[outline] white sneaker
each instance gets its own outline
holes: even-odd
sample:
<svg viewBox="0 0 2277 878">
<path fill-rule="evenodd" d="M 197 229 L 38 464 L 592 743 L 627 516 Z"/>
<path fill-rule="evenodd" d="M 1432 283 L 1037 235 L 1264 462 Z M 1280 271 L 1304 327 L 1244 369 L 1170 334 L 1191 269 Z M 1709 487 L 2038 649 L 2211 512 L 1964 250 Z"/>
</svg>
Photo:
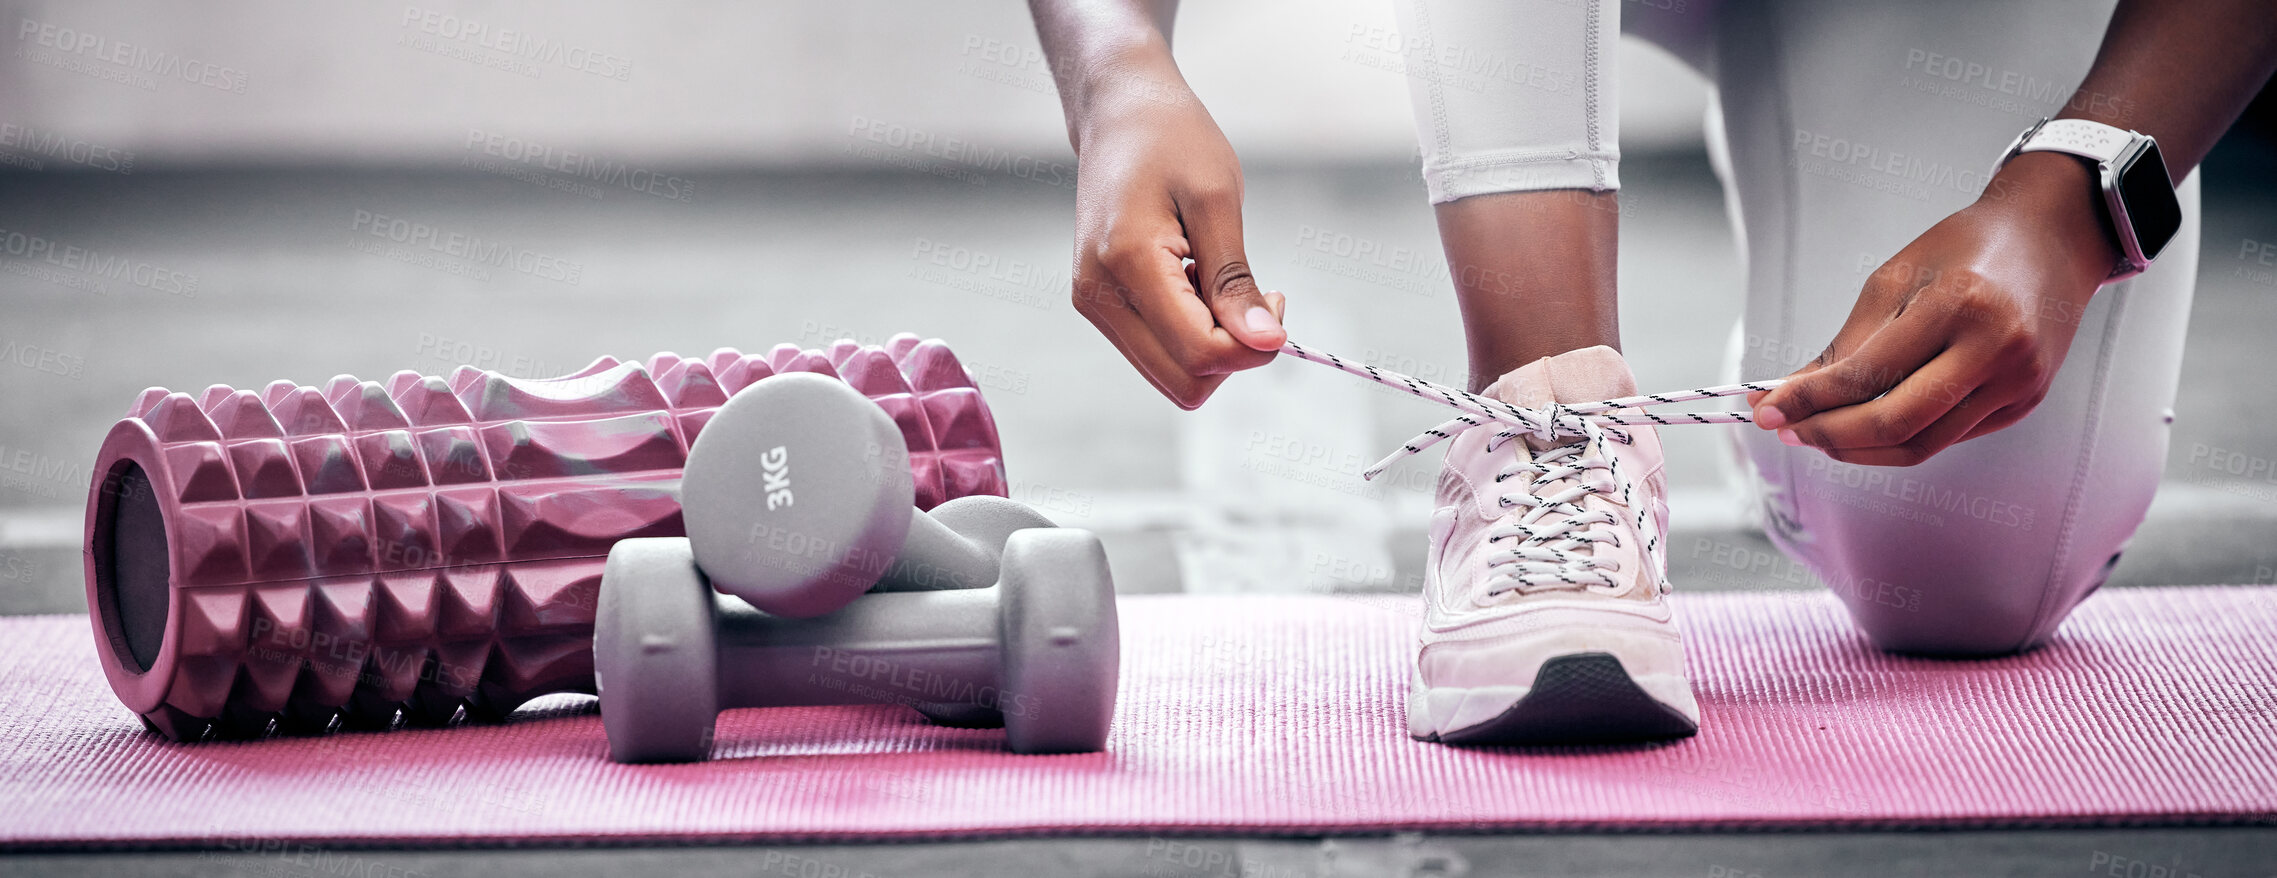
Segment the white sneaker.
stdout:
<svg viewBox="0 0 2277 878">
<path fill-rule="evenodd" d="M 1454 436 L 1438 485 L 1424 589 L 1425 618 L 1409 707 L 1409 731 L 1415 738 L 1448 743 L 1541 744 L 1633 741 L 1688 736 L 1696 732 L 1700 713 L 1685 674 L 1684 651 L 1667 602 L 1663 454 L 1654 429 L 1647 426 L 1528 437 L 1493 423 Z M 1618 352 L 1601 345 L 1539 360 L 1500 378 L 1484 395 L 1536 410 L 1634 395 L 1634 378 Z"/>
</svg>

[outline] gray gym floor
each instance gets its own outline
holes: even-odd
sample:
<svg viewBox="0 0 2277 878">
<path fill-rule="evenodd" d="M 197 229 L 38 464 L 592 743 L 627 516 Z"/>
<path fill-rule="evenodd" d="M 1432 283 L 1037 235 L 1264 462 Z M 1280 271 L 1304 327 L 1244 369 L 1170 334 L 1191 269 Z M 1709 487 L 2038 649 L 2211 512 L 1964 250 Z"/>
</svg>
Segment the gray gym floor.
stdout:
<svg viewBox="0 0 2277 878">
<path fill-rule="evenodd" d="M 1918 878 L 2067 875 L 2161 878 L 2260 878 L 2271 873 L 2277 848 L 2267 830 L 2132 829 L 2089 832 L 2062 831 L 1757 834 L 1527 835 L 1495 836 L 1398 834 L 1384 837 L 1313 839 L 1225 839 L 1170 837 L 1012 840 L 913 844 L 608 848 L 569 850 L 399 851 L 321 848 L 250 840 L 227 852 L 18 856 L 9 863 L 26 874 L 81 876 L 205 874 L 294 878 L 330 876 L 552 878 L 568 875 L 701 875 L 803 878 L 977 878 L 1010 875 L 1178 878 L 1498 878 L 1502 876 L 1705 876 L 1709 878 L 1786 878 L 1816 875 L 1874 875 Z"/>
<path fill-rule="evenodd" d="M 0 614 L 83 612 L 78 551 L 87 465 L 103 432 L 143 387 L 259 386 L 281 376 L 312 384 L 342 372 L 378 378 L 405 367 L 443 373 L 469 356 L 524 376 L 573 370 L 595 356 L 879 339 L 904 329 L 949 339 L 987 391 L 1004 435 L 1016 497 L 1104 535 L 1125 591 L 1412 591 L 1431 462 L 1417 461 L 1383 487 L 1363 486 L 1351 472 L 1440 416 L 1437 410 L 1302 364 L 1284 363 L 1229 383 L 1224 402 L 1187 415 L 1158 398 L 1064 302 L 1073 193 L 1046 180 L 856 168 L 805 175 L 690 171 L 702 195 L 688 203 L 611 190 L 596 198 L 484 173 L 299 170 L 0 176 L 0 229 L 99 254 L 96 258 L 0 254 Z M 1266 841 L 1053 839 L 957 844 L 667 850 L 285 853 L 19 857 L 26 872 L 335 874 L 324 863 L 380 874 L 598 874 L 650 869 L 733 874 L 1099 874 L 1103 875 L 1588 874 L 1792 875 L 1850 871 L 1866 862 L 1889 874 L 2115 874 L 2267 875 L 2277 864 L 2277 837 L 2265 829 L 2079 832 L 1472 836 Z M 2277 441 L 2266 429 L 2277 407 L 2266 351 L 2277 322 L 2277 270 L 2256 255 L 2277 250 L 2277 190 L 2267 149 L 2236 143 L 2209 166 L 2202 269 L 2165 488 L 2114 584 L 2277 583 Z M 1289 293 L 1295 339 L 1429 377 L 1460 382 L 1464 361 L 1429 213 L 1412 167 L 1250 167 L 1248 253 L 1265 284 Z M 1698 154 L 1638 155 L 1625 162 L 1622 280 L 1626 347 L 1646 389 L 1713 383 L 1739 299 L 1739 273 L 1714 180 Z M 1743 525 L 1723 485 L 1713 430 L 1670 429 L 1674 579 L 1683 590 L 1814 588 Z M 366 231 L 383 216 L 505 244 L 544 266 L 528 272 L 397 252 Z M 117 274 L 90 269 L 93 258 L 126 260 Z M 1279 463 L 1268 449 L 1294 446 L 1302 459 Z"/>
</svg>

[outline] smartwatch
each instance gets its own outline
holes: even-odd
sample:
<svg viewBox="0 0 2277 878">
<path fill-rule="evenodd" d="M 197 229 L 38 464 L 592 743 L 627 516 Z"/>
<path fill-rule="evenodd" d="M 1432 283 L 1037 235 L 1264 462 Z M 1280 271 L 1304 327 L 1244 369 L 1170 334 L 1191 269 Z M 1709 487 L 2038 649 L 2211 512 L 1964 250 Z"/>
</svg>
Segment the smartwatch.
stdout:
<svg viewBox="0 0 2277 878">
<path fill-rule="evenodd" d="M 2174 185 L 2154 137 L 2084 119 L 2042 119 L 2019 135 L 2003 155 L 1995 171 L 2019 154 L 2042 151 L 2063 152 L 2097 162 L 2102 203 L 2122 254 L 2107 282 L 2129 278 L 2144 271 L 2179 231 L 2182 215 Z"/>
</svg>

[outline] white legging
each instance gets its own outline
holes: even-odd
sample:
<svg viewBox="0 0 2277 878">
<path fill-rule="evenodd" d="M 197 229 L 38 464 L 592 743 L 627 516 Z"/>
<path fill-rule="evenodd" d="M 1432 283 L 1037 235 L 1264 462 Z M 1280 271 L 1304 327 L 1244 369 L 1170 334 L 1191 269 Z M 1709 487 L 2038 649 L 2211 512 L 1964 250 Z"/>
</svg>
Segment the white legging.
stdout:
<svg viewBox="0 0 2277 878">
<path fill-rule="evenodd" d="M 1814 358 L 1844 322 L 1867 275 L 1923 231 L 1975 198 L 2001 149 L 2033 120 L 2060 111 L 2091 64 L 2114 0 L 1918 0 L 1902 4 L 1833 0 L 1397 0 L 1427 184 L 1434 203 L 1493 192 L 1619 186 L 1613 37 L 1622 30 L 1651 40 L 1697 69 L 1715 85 L 1709 143 L 1739 235 L 1747 274 L 1741 371 L 1746 378 L 1781 377 Z M 1849 466 L 1743 427 L 1771 538 L 1837 592 L 1864 631 L 1883 648 L 1937 654 L 1999 654 L 2042 643 L 2079 601 L 2101 584 L 2147 510 L 2164 462 L 2199 246 L 2197 176 L 2183 184 L 2184 226 L 2158 263 L 2138 278 L 2104 288 L 2081 315 L 2075 341 L 2046 399 L 2019 425 L 1951 448 L 1912 469 Z"/>
</svg>

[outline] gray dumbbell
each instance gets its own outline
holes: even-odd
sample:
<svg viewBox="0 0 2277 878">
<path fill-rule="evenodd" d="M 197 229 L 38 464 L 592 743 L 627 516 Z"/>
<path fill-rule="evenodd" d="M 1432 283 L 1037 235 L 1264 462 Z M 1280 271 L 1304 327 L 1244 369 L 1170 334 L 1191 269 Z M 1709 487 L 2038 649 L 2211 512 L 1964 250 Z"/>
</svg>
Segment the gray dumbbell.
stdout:
<svg viewBox="0 0 2277 878">
<path fill-rule="evenodd" d="M 1004 539 L 1018 529 L 1053 526 L 1052 522 L 1019 503 L 998 497 L 976 497 L 945 504 L 929 514 L 914 507 L 914 487 L 902 434 L 886 411 L 843 382 L 797 371 L 768 377 L 739 392 L 714 414 L 690 450 L 682 481 L 682 515 L 698 564 L 716 588 L 772 615 L 805 618 L 833 612 L 864 592 L 975 588 L 997 582 Z"/>
<path fill-rule="evenodd" d="M 596 680 L 612 758 L 621 762 L 695 761 L 709 757 L 718 711 L 741 707 L 897 702 L 924 709 L 954 704 L 1002 716 L 1008 749 L 1020 753 L 1092 752 L 1103 748 L 1114 705 L 1119 673 L 1119 637 L 1113 589 L 1105 556 L 1096 537 L 1087 531 L 1053 528 L 1013 532 L 1003 545 L 1003 578 L 988 588 L 866 593 L 830 615 L 802 620 L 770 615 L 712 589 L 687 538 L 642 538 L 619 541 L 608 556 L 597 609 L 595 639 Z"/>
</svg>

